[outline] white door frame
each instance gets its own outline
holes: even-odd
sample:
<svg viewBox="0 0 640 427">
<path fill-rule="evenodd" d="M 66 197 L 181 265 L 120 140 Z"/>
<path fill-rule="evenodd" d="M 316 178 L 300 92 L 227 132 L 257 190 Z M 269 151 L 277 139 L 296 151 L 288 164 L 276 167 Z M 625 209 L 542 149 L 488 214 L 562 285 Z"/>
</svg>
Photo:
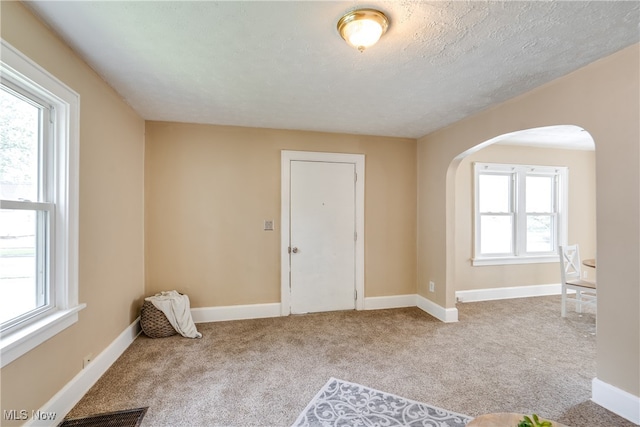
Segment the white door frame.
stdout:
<svg viewBox="0 0 640 427">
<path fill-rule="evenodd" d="M 281 316 L 287 316 L 291 313 L 290 292 L 290 255 L 288 251 L 290 235 L 290 162 L 295 161 L 310 161 L 354 164 L 357 178 L 355 188 L 355 198 L 356 228 L 357 238 L 355 248 L 355 287 L 357 294 L 355 304 L 356 310 L 364 310 L 364 194 L 365 186 L 365 156 L 361 154 L 330 153 L 282 150 L 281 155 L 281 292 Z"/>
</svg>

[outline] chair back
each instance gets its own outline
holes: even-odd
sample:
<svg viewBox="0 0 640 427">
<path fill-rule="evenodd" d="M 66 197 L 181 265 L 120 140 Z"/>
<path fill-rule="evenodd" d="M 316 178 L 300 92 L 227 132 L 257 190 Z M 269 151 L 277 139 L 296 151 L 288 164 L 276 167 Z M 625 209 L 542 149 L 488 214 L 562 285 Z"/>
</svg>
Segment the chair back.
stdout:
<svg viewBox="0 0 640 427">
<path fill-rule="evenodd" d="M 572 245 L 562 246 L 559 247 L 561 271 L 561 277 L 562 283 L 566 283 L 568 281 L 581 279 L 582 275 L 581 264 L 581 260 L 579 252 L 579 246 L 576 244 Z"/>
</svg>

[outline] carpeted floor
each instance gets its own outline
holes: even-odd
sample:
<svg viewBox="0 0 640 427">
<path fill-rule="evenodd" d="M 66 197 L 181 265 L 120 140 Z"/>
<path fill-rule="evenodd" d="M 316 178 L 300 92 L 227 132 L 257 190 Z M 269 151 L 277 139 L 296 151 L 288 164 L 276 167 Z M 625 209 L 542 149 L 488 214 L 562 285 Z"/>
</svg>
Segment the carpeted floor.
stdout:
<svg viewBox="0 0 640 427">
<path fill-rule="evenodd" d="M 199 324 L 203 339 L 193 340 L 178 336 L 156 339 L 140 336 L 68 415 L 74 417 L 95 413 L 149 406 L 142 426 L 290 426 L 329 378 L 334 377 L 470 416 L 493 412 L 513 412 L 532 413 L 575 427 L 633 427 L 631 423 L 590 402 L 591 381 L 596 375 L 595 350 L 595 315 L 593 310 L 582 315 L 570 311 L 567 318 L 560 318 L 560 298 L 555 296 L 459 304 L 459 323 L 444 324 L 416 308 L 371 311 L 322 313 L 279 318 Z"/>
</svg>

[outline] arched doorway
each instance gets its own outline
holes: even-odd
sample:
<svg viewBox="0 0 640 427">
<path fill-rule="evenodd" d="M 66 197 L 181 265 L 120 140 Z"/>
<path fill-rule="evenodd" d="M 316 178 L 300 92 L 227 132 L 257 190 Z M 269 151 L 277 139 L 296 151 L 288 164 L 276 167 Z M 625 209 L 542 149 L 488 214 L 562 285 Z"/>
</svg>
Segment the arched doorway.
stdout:
<svg viewBox="0 0 640 427">
<path fill-rule="evenodd" d="M 447 211 L 446 246 L 447 301 L 477 301 L 558 293 L 559 273 L 557 263 L 520 263 L 474 267 L 474 210 L 473 206 L 474 190 L 472 169 L 474 162 L 486 162 L 506 164 L 569 166 L 569 190 L 568 194 L 566 243 L 580 243 L 584 255 L 595 256 L 596 240 L 595 195 L 595 143 L 590 134 L 579 126 L 563 125 L 523 130 L 502 135 L 480 143 L 455 157 L 448 168 L 446 206 Z"/>
</svg>

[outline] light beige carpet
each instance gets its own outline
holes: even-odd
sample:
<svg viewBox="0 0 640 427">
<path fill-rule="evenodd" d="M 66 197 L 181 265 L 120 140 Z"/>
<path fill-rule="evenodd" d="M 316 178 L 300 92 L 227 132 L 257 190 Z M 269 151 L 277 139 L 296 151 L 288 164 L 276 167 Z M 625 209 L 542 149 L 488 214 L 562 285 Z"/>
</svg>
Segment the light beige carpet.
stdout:
<svg viewBox="0 0 640 427">
<path fill-rule="evenodd" d="M 198 340 L 178 336 L 156 339 L 140 336 L 77 405 L 69 416 L 75 416 L 148 406 L 142 426 L 290 426 L 330 377 L 339 378 L 455 412 L 473 416 L 494 412 L 536 413 L 574 427 L 633 427 L 631 423 L 590 402 L 591 381 L 596 375 L 595 350 L 595 315 L 593 310 L 582 315 L 570 311 L 566 319 L 560 317 L 560 298 L 555 296 L 487 302 L 458 304 L 459 323 L 444 324 L 416 308 L 371 311 L 323 313 L 279 318 L 197 324 L 204 337 Z"/>
</svg>

